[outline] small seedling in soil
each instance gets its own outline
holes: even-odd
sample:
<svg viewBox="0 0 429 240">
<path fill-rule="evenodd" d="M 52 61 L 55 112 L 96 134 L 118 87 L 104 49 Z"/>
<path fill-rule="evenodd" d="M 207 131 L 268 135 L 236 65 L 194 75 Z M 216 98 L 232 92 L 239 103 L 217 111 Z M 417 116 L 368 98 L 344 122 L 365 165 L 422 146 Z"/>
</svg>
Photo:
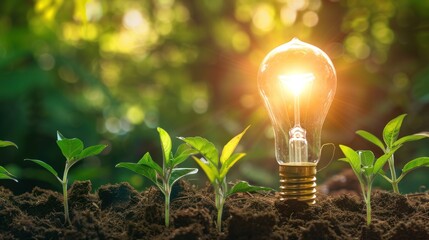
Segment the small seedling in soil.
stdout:
<svg viewBox="0 0 429 240">
<path fill-rule="evenodd" d="M 165 197 L 165 226 L 169 228 L 170 210 L 170 196 L 173 184 L 182 178 L 188 175 L 195 174 L 198 172 L 198 168 L 175 168 L 180 164 L 186 160 L 190 155 L 198 153 L 197 152 L 185 144 L 181 144 L 174 155 L 172 153 L 172 142 L 168 133 L 163 128 L 156 128 L 159 133 L 163 156 L 163 167 L 161 168 L 152 158 L 149 153 L 146 153 L 137 163 L 123 162 L 117 164 L 116 167 L 121 167 L 126 168 L 136 173 L 144 176 L 154 183 L 158 187 Z"/>
<path fill-rule="evenodd" d="M 371 193 L 373 181 L 375 177 L 391 156 L 400 146 L 398 146 L 390 151 L 390 152 L 383 155 L 376 160 L 374 155 L 372 151 L 362 150 L 356 151 L 349 147 L 343 145 L 339 145 L 345 157 L 338 160 L 340 160 L 349 163 L 353 171 L 357 177 L 361 188 L 363 197 L 366 205 L 367 219 L 367 225 L 370 225 L 371 221 Z"/>
<path fill-rule="evenodd" d="M 84 148 L 83 142 L 77 138 L 73 138 L 69 139 L 64 137 L 61 133 L 57 131 L 57 143 L 63 155 L 66 159 L 65 167 L 62 179 L 60 179 L 57 172 L 53 167 L 46 163 L 40 160 L 32 159 L 24 159 L 30 161 L 31 161 L 39 165 L 47 170 L 56 177 L 57 180 L 61 183 L 63 191 L 64 205 L 64 209 L 65 219 L 66 223 L 71 224 L 69 215 L 68 202 L 67 190 L 68 178 L 68 173 L 71 167 L 78 162 L 83 159 L 89 157 L 97 155 L 103 151 L 108 145 L 97 145 L 91 146 Z"/>
<path fill-rule="evenodd" d="M 425 138 L 429 137 L 429 132 L 422 132 L 410 135 L 404 136 L 398 139 L 399 133 L 401 127 L 406 114 L 402 114 L 387 123 L 383 130 L 383 136 L 384 144 L 380 139 L 374 135 L 366 131 L 362 130 L 358 130 L 356 133 L 363 138 L 381 148 L 384 153 L 390 153 L 394 149 L 403 144 L 407 142 L 416 141 Z M 398 178 L 395 168 L 395 161 L 394 154 L 391 154 L 391 156 L 388 160 L 389 169 L 390 173 L 390 177 L 382 170 L 378 173 L 391 184 L 394 192 L 399 194 L 399 189 L 398 185 L 400 181 L 404 178 L 406 174 L 417 168 L 427 166 L 425 167 L 429 167 L 429 157 L 421 157 L 414 159 L 410 161 L 403 167 L 401 175 Z"/>
<path fill-rule="evenodd" d="M 217 228 L 220 233 L 221 230 L 221 225 L 223 208 L 226 198 L 238 192 L 263 191 L 269 191 L 273 189 L 267 187 L 253 186 L 244 181 L 237 182 L 230 190 L 228 187 L 226 176 L 232 166 L 246 155 L 245 153 L 238 153 L 232 154 L 243 136 L 249 127 L 248 126 L 245 130 L 230 140 L 223 148 L 220 158 L 218 151 L 212 142 L 200 137 L 193 137 L 179 138 L 188 144 L 202 155 L 200 159 L 192 155 L 193 158 L 203 170 L 207 176 L 214 189 L 215 197 L 215 204 L 217 211 Z"/>
<path fill-rule="evenodd" d="M 1 166 L 0 167 L 0 179 L 8 179 L 13 180 L 17 182 L 18 182 L 15 176 L 8 171 L 8 170 Z M 14 147 L 18 148 L 18 146 L 14 143 L 13 142 L 0 140 L 0 147 L 14 146 Z"/>
</svg>

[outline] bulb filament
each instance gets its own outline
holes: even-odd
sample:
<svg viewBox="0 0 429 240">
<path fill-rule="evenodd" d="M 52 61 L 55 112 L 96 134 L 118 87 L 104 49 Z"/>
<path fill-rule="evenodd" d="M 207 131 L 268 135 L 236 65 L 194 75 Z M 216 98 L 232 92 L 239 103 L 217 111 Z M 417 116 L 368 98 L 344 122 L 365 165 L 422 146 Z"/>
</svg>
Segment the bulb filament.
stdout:
<svg viewBox="0 0 429 240">
<path fill-rule="evenodd" d="M 294 96 L 294 126 L 289 132 L 290 137 L 289 142 L 289 158 L 291 163 L 297 164 L 308 161 L 308 144 L 306 138 L 306 131 L 301 127 L 300 122 L 300 95 L 307 85 L 311 84 L 316 77 L 311 73 L 301 73 L 303 74 L 298 74 L 280 75 L 279 78 L 282 83 Z"/>
</svg>

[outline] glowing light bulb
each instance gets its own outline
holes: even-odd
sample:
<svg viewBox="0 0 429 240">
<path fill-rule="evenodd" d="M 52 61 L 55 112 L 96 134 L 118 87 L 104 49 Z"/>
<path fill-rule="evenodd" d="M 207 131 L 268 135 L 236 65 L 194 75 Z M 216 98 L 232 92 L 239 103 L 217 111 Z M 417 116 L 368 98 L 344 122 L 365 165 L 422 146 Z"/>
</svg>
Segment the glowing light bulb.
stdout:
<svg viewBox="0 0 429 240">
<path fill-rule="evenodd" d="M 335 94 L 337 81 L 335 69 L 330 59 L 323 51 L 316 47 L 294 38 L 293 40 L 274 49 L 266 56 L 260 66 L 258 77 L 258 86 L 271 120 L 275 138 L 275 155 L 279 164 L 280 186 L 280 200 L 294 199 L 314 205 L 316 197 L 316 166 L 320 158 L 321 140 L 321 130 L 328 111 Z"/>
</svg>

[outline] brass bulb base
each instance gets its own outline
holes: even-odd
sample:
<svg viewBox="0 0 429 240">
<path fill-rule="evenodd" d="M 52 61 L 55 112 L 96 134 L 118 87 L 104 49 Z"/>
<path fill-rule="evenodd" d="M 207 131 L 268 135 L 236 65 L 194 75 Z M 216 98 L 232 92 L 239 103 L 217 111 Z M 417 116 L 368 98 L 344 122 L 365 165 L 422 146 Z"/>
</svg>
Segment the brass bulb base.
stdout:
<svg viewBox="0 0 429 240">
<path fill-rule="evenodd" d="M 310 205 L 315 204 L 316 200 L 316 164 L 312 163 L 304 163 L 302 164 L 283 164 L 279 165 L 280 187 L 279 192 L 281 201 L 292 199 L 308 203 Z"/>
</svg>

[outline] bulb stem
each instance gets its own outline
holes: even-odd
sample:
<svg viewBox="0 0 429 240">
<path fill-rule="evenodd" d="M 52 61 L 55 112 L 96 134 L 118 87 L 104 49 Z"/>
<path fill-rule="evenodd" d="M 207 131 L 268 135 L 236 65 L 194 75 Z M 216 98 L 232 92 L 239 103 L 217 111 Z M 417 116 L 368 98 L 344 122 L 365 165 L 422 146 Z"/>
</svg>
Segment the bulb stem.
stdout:
<svg viewBox="0 0 429 240">
<path fill-rule="evenodd" d="M 292 199 L 300 201 L 305 202 L 310 205 L 315 204 L 316 200 L 316 172 L 317 172 L 315 163 L 307 162 L 308 163 L 294 164 L 283 164 L 279 165 L 280 186 L 279 193 L 281 202 L 282 201 L 288 200 Z"/>
<path fill-rule="evenodd" d="M 294 122 L 294 127 L 300 127 L 300 102 L 299 95 L 296 95 L 294 98 L 294 118 L 295 124 Z"/>
</svg>

